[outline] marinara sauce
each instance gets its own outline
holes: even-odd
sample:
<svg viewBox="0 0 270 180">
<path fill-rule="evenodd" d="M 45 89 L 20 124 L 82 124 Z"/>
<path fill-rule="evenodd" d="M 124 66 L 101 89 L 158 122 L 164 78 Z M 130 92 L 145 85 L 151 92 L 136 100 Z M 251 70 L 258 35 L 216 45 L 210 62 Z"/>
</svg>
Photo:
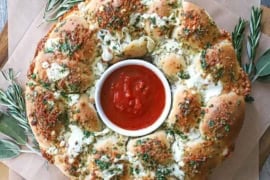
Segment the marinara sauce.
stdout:
<svg viewBox="0 0 270 180">
<path fill-rule="evenodd" d="M 140 129 L 145 128 L 151 125 L 158 119 L 162 112 L 165 105 L 165 90 L 161 80 L 157 77 L 155 73 L 148 69 L 142 66 L 138 65 L 129 65 L 127 66 L 121 67 L 110 74 L 103 84 L 101 91 L 101 105 L 106 115 L 110 120 L 114 124 L 124 129 L 131 130 L 136 130 Z"/>
</svg>

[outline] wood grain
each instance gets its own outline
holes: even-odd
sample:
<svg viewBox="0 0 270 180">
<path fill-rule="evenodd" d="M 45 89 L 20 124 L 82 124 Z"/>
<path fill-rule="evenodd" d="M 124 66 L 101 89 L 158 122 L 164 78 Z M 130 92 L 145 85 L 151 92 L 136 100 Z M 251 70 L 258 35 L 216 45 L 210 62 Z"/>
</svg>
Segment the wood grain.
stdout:
<svg viewBox="0 0 270 180">
<path fill-rule="evenodd" d="M 270 8 L 266 7 L 267 6 L 262 6 L 263 11 L 262 22 L 262 31 L 266 34 L 270 36 Z"/>
<path fill-rule="evenodd" d="M 8 175 L 8 171 L 9 173 L 8 169 L 4 164 L 0 163 L 0 180 L 7 180 L 9 176 Z"/>
<path fill-rule="evenodd" d="M 270 127 L 268 127 L 268 128 L 264 134 L 261 138 L 259 144 L 259 169 L 261 170 L 264 164 L 270 153 Z M 266 7 L 267 6 L 262 6 L 263 11 L 262 22 L 262 29 L 263 33 L 264 33 L 270 36 L 270 8 Z"/>
<path fill-rule="evenodd" d="M 1 69 L 7 60 L 8 56 L 8 24 L 6 23 L 3 30 L 0 35 L 0 69 Z"/>
<path fill-rule="evenodd" d="M 270 153 L 270 127 L 268 127 L 266 131 L 262 137 L 261 138 L 259 144 L 259 169 L 261 170 L 264 164 Z"/>
</svg>

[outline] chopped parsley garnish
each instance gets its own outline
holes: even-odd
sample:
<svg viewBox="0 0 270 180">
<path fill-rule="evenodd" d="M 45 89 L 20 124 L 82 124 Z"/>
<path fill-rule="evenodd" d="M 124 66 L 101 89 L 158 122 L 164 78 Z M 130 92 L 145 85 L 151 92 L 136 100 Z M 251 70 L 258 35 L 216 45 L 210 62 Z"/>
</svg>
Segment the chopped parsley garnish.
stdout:
<svg viewBox="0 0 270 180">
<path fill-rule="evenodd" d="M 136 141 L 136 146 L 139 145 L 143 144 L 142 143 L 142 140 L 140 139 Z"/>
<path fill-rule="evenodd" d="M 81 44 L 73 44 L 68 38 L 64 38 L 66 39 L 62 42 L 52 43 L 52 46 L 50 47 L 46 47 L 44 50 L 45 53 L 54 53 L 55 51 L 59 51 L 70 56 L 77 50 L 81 47 Z"/>
<path fill-rule="evenodd" d="M 212 120 L 211 119 L 208 123 L 208 125 L 211 129 L 215 124 L 216 123 Z"/>
<path fill-rule="evenodd" d="M 67 122 L 69 118 L 68 117 L 68 112 L 66 111 L 62 112 L 58 115 L 58 120 L 62 122 Z"/>
<path fill-rule="evenodd" d="M 50 48 L 45 48 L 44 51 L 46 53 L 54 53 L 54 48 L 52 47 L 48 47 Z"/>
<path fill-rule="evenodd" d="M 86 138 L 91 137 L 89 136 L 93 135 L 93 133 L 85 130 L 84 131 L 83 133 Z"/>
<path fill-rule="evenodd" d="M 185 35 L 189 35 L 190 31 L 190 29 L 186 28 L 183 29 Z"/>
<path fill-rule="evenodd" d="M 103 161 L 99 159 L 96 159 L 95 162 L 102 171 L 108 169 L 111 165 L 111 163 L 106 161 Z"/>
<path fill-rule="evenodd" d="M 230 130 L 230 125 L 228 124 L 226 124 L 224 128 L 226 132 L 229 132 Z"/>
<path fill-rule="evenodd" d="M 206 49 L 202 50 L 200 62 L 201 62 L 201 66 L 203 70 L 204 68 L 204 71 L 207 67 L 208 66 L 206 60 L 206 50 L 204 50 Z"/>
<path fill-rule="evenodd" d="M 70 56 L 78 49 L 79 49 L 81 45 L 74 45 L 67 39 L 65 39 L 65 42 L 60 44 L 60 48 L 59 48 L 61 52 L 62 52 Z"/>
<path fill-rule="evenodd" d="M 130 167 L 130 174 L 132 175 L 141 173 L 140 172 L 140 170 L 137 166 L 136 168 Z"/>
<path fill-rule="evenodd" d="M 224 69 L 223 68 L 219 68 L 216 72 L 216 75 L 215 73 L 214 78 L 218 80 L 219 79 L 223 76 L 224 72 Z"/>
<path fill-rule="evenodd" d="M 169 176 L 172 171 L 170 169 L 164 168 L 159 168 L 156 170 L 156 174 L 155 172 L 157 180 L 166 180 L 166 177 Z"/>
<path fill-rule="evenodd" d="M 171 128 L 170 128 L 166 130 L 167 135 L 168 134 L 181 136 L 179 137 L 183 140 L 187 140 L 188 138 L 188 136 L 187 136 L 182 132 L 176 129 L 175 130 Z"/>
<path fill-rule="evenodd" d="M 68 98 L 68 96 L 65 92 L 61 91 L 60 94 L 63 98 Z"/>
<path fill-rule="evenodd" d="M 143 153 L 145 154 L 142 154 L 142 161 L 143 159 L 146 163 L 147 162 L 151 159 L 149 155 L 147 153 Z"/>
<path fill-rule="evenodd" d="M 34 72 L 31 76 L 32 79 L 36 79 L 36 77 L 37 77 L 35 73 Z"/>
<path fill-rule="evenodd" d="M 45 88 L 45 89 L 49 89 L 50 87 L 50 83 L 44 82 L 45 81 L 40 81 L 41 86 Z"/>
<path fill-rule="evenodd" d="M 178 74 L 181 79 L 189 79 L 190 77 L 190 75 L 186 72 L 182 71 Z"/>
<path fill-rule="evenodd" d="M 74 91 L 78 91 L 78 87 L 79 89 L 78 85 L 74 84 L 69 84 L 68 87 L 71 91 L 76 92 Z"/>
<path fill-rule="evenodd" d="M 199 166 L 199 162 L 194 160 L 191 160 L 189 163 L 189 165 L 195 169 Z"/>
<path fill-rule="evenodd" d="M 150 20 L 153 25 L 156 25 L 156 18 L 155 17 L 151 17 Z"/>
</svg>

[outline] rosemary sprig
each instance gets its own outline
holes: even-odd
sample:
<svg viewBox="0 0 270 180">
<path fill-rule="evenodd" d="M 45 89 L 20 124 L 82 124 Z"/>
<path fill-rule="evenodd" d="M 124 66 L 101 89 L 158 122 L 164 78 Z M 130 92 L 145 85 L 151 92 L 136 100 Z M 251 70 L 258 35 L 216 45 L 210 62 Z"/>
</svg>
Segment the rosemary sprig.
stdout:
<svg viewBox="0 0 270 180">
<path fill-rule="evenodd" d="M 16 76 L 13 71 L 12 69 L 8 69 L 8 71 L 4 72 L 2 72 L 2 74 L 6 80 L 7 80 L 10 85 L 8 87 L 6 91 L 0 90 L 0 105 L 7 107 L 7 113 L 12 117 L 17 120 L 19 125 L 27 132 L 31 132 L 31 130 L 29 125 L 27 121 L 25 110 L 25 102 L 22 89 L 15 81 Z"/>
<path fill-rule="evenodd" d="M 30 139 L 33 144 L 35 149 L 38 150 L 38 145 L 35 139 L 32 131 L 28 123 L 27 117 L 26 114 L 26 109 L 24 95 L 23 90 L 20 85 L 16 82 L 16 78 L 18 74 L 14 74 L 14 72 L 11 68 L 6 71 L 2 71 L 2 74 L 9 84 L 8 88 L 4 91 L 5 90 L 0 89 L 0 105 L 1 105 L 7 108 L 6 113 L 15 120 L 16 120 L 18 125 L 22 128 L 23 128 L 26 134 Z"/>
<path fill-rule="evenodd" d="M 238 23 L 235 27 L 233 32 L 232 33 L 233 46 L 235 50 L 236 56 L 237 54 L 237 59 L 240 65 L 242 64 L 242 63 L 241 59 L 243 46 L 244 34 L 246 23 L 246 21 L 241 18 L 240 17 Z"/>
<path fill-rule="evenodd" d="M 269 78 L 270 76 L 270 49 L 266 50 L 257 60 L 256 57 L 256 51 L 259 44 L 260 39 L 261 35 L 261 25 L 262 13 L 262 9 L 258 8 L 252 7 L 250 20 L 249 27 L 249 33 L 247 41 L 247 48 L 248 62 L 247 64 L 243 64 L 241 59 L 241 55 L 237 55 L 238 60 L 240 64 L 248 75 L 251 81 L 252 82 L 254 82 L 258 79 L 264 80 Z M 241 52 L 242 45 L 244 36 L 244 31 L 245 27 L 241 19 L 241 17 L 238 23 L 235 27 L 234 31 L 232 34 L 233 46 L 234 44 L 235 52 L 237 53 Z M 247 102 L 251 102 L 255 100 L 254 99 L 251 95 L 247 95 L 245 98 Z"/>
<path fill-rule="evenodd" d="M 48 0 L 47 4 L 46 5 L 43 18 L 48 22 L 56 21 L 59 18 L 63 15 L 70 9 L 75 5 L 79 3 L 85 1 L 83 0 Z"/>
<path fill-rule="evenodd" d="M 250 78 L 251 80 L 252 78 L 256 72 L 255 60 L 256 56 L 256 51 L 260 40 L 261 34 L 261 24 L 262 14 L 262 10 L 263 9 L 259 8 L 252 7 L 251 15 L 250 20 L 249 28 L 250 32 L 248 37 L 247 46 L 247 52 L 249 60 L 248 65 L 247 63 L 244 67 L 245 72 L 246 71 Z"/>
</svg>

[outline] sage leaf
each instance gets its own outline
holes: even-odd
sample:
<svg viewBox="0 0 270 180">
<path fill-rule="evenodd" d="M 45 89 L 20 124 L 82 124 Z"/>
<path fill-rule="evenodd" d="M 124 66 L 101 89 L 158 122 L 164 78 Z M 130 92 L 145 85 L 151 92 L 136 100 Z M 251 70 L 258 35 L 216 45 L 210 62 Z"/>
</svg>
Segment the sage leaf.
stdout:
<svg viewBox="0 0 270 180">
<path fill-rule="evenodd" d="M 48 22 L 56 21 L 58 19 L 62 16 L 70 9 L 77 4 L 81 2 L 83 2 L 83 0 L 48 0 L 46 5 L 43 18 Z"/>
<path fill-rule="evenodd" d="M 270 76 L 262 76 L 264 77 L 260 77 L 257 79 L 261 82 L 270 83 Z"/>
<path fill-rule="evenodd" d="M 14 139 L 17 143 L 21 145 L 25 145 L 27 141 L 27 136 L 24 129 L 20 126 L 19 125 L 15 119 L 10 116 L 9 116 L 5 114 L 0 114 L 0 132 Z"/>
<path fill-rule="evenodd" d="M 256 77 L 262 77 L 270 75 L 270 49 L 268 49 L 258 60 L 258 62 L 256 64 L 257 74 L 256 72 Z"/>
<path fill-rule="evenodd" d="M 18 157 L 16 156 L 20 155 L 20 147 L 16 144 L 11 141 L 6 140 L 2 139 L 0 141 L 0 160 L 3 160 Z"/>
</svg>

